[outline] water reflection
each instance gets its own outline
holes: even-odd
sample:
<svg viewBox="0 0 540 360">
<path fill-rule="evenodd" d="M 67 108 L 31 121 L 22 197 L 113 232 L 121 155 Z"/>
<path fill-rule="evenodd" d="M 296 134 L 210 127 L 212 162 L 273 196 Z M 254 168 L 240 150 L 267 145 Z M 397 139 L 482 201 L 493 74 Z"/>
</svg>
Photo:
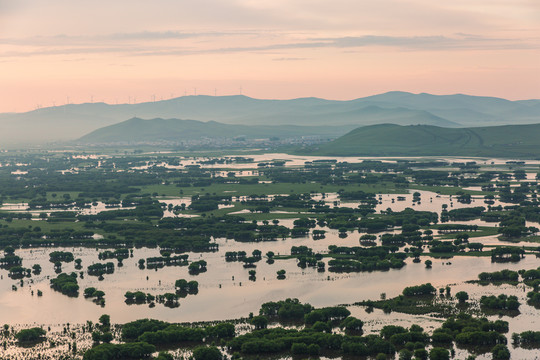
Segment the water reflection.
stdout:
<svg viewBox="0 0 540 360">
<path fill-rule="evenodd" d="M 378 298 L 381 292 L 386 292 L 388 297 L 397 296 L 405 286 L 430 282 L 437 286 L 473 279 L 481 272 L 509 269 L 536 268 L 539 260 L 532 256 L 528 256 L 518 264 L 492 264 L 489 258 L 457 257 L 450 260 L 453 265 L 445 265 L 449 260 L 433 260 L 433 269 L 426 269 L 423 264 L 414 264 L 408 260 L 405 268 L 383 272 L 338 274 L 327 272 L 321 273 L 311 268 L 301 269 L 296 264 L 296 260 L 279 260 L 270 266 L 264 260 L 257 263 L 255 282 L 249 280 L 248 271 L 238 262 L 226 262 L 223 255 L 227 251 L 246 251 L 249 255 L 255 248 L 265 252 L 273 251 L 277 254 L 289 254 L 291 246 L 307 245 L 318 251 L 325 251 L 329 244 L 358 245 L 358 236 L 351 236 L 342 240 L 331 230 L 326 239 L 315 241 L 308 238 L 290 239 L 271 242 L 245 244 L 223 239 L 216 239 L 221 251 L 213 253 L 189 253 L 190 260 L 205 259 L 208 263 L 208 271 L 197 275 L 189 275 L 187 267 L 168 267 L 158 270 L 138 269 L 138 259 L 160 255 L 158 249 L 134 249 L 134 257 L 126 259 L 123 267 L 116 267 L 114 274 L 106 275 L 104 282 L 85 274 L 84 279 L 79 279 L 80 288 L 94 287 L 105 292 L 106 303 L 104 309 L 81 297 L 71 298 L 49 289 L 49 277 L 55 276 L 52 263 L 47 260 L 50 249 L 21 250 L 16 253 L 24 258 L 23 266 L 30 267 L 34 264 L 40 264 L 44 271 L 40 275 L 25 279 L 22 287 L 8 277 L 5 270 L 0 271 L 4 278 L 0 282 L 0 315 L 5 323 L 46 323 L 81 322 L 98 317 L 104 313 L 112 314 L 114 322 L 122 322 L 148 317 L 171 321 L 221 320 L 245 316 L 250 312 L 257 312 L 263 302 L 280 300 L 292 296 L 318 307 Z M 180 300 L 180 307 L 175 309 L 158 306 L 152 309 L 144 305 L 125 305 L 124 292 L 138 290 L 156 295 L 174 291 L 174 281 L 180 278 L 199 281 L 199 293 Z M 90 264 L 98 262 L 96 249 L 66 248 L 59 250 L 73 251 L 75 258 L 82 258 L 84 270 Z M 276 280 L 276 270 L 286 269 L 286 280 Z M 63 272 L 75 271 L 73 263 L 63 264 Z M 32 296 L 31 290 L 44 292 L 42 297 Z M 20 288 L 16 291 L 10 290 L 13 283 Z"/>
</svg>

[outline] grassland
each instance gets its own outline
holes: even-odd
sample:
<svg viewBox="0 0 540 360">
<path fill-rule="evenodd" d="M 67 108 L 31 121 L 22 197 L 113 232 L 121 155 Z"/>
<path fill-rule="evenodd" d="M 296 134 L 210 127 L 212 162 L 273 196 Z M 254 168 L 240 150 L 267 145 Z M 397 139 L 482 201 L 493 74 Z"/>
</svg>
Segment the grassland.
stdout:
<svg viewBox="0 0 540 360">
<path fill-rule="evenodd" d="M 512 125 L 470 128 L 447 128 L 425 125 L 418 125 L 402 126 L 390 124 L 382 124 L 358 128 L 339 138 L 329 143 L 308 150 L 317 155 L 348 156 L 436 156 L 493 156 L 507 158 L 540 158 L 540 145 L 538 141 L 540 134 L 540 124 L 524 125 Z"/>
</svg>

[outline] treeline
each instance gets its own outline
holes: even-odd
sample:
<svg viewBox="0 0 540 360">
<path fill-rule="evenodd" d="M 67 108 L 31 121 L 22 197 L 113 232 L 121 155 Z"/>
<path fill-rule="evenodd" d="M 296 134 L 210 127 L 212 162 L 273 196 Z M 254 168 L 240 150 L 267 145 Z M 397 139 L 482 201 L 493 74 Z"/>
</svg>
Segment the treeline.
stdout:
<svg viewBox="0 0 540 360">
<path fill-rule="evenodd" d="M 377 246 L 368 248 L 360 247 L 349 247 L 329 245 L 329 255 L 335 255 L 337 257 L 328 261 L 328 270 L 334 272 L 346 272 L 381 271 L 385 271 L 393 268 L 397 269 L 402 268 L 405 264 L 404 259 L 408 256 L 404 253 L 396 253 L 397 247 L 385 246 Z M 341 256 L 346 254 L 346 257 Z"/>
<path fill-rule="evenodd" d="M 508 333 L 508 322 L 500 320 L 493 321 L 464 314 L 449 317 L 430 337 L 419 325 L 413 325 L 409 328 L 393 325 L 386 325 L 378 333 L 362 336 L 363 321 L 351 316 L 348 309 L 339 306 L 316 309 L 295 299 L 263 303 L 257 316 L 250 315 L 249 321 L 253 328 L 238 333 L 234 323 L 225 322 L 212 325 L 198 324 L 173 324 L 159 320 L 143 319 L 127 323 L 121 326 L 121 339 L 125 344 L 104 344 L 95 346 L 84 355 L 84 359 L 114 359 L 120 356 L 130 360 L 134 356 L 150 357 L 150 352 L 155 352 L 156 347 L 202 345 L 194 355 L 195 359 L 203 359 L 213 353 L 208 359 L 219 359 L 221 355 L 218 350 L 203 345 L 220 343 L 229 353 L 239 356 L 264 356 L 281 354 L 279 356 L 317 356 L 321 355 L 367 357 L 393 356 L 399 351 L 399 358 L 426 358 L 448 359 L 450 354 L 446 348 L 454 343 L 461 347 L 474 347 L 483 353 L 491 347 L 493 352 L 506 351 L 506 338 L 503 334 Z M 402 291 L 405 297 L 416 297 L 435 294 L 435 289 L 430 283 L 406 288 Z M 534 331 L 514 335 L 514 343 L 531 344 L 536 343 L 540 337 Z M 293 321 L 299 328 L 286 328 L 278 325 L 268 329 L 269 321 L 276 321 L 288 324 Z M 128 355 L 117 355 L 129 350 L 133 352 Z M 343 332 L 335 332 L 335 328 L 341 328 Z M 184 286 L 186 282 L 179 280 Z"/>
</svg>

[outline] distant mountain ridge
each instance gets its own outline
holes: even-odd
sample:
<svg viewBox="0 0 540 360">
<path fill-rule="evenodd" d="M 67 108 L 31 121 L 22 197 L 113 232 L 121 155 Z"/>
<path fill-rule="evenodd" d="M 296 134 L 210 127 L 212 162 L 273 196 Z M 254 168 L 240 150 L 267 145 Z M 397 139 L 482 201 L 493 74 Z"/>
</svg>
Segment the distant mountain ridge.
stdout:
<svg viewBox="0 0 540 360">
<path fill-rule="evenodd" d="M 499 98 L 462 95 L 445 95 L 415 94 L 397 91 L 346 101 L 327 100 L 318 98 L 301 98 L 289 100 L 267 100 L 255 99 L 240 95 L 230 96 L 188 96 L 153 102 L 111 105 L 103 103 L 72 104 L 40 109 L 24 113 L 8 113 L 0 114 L 0 141 L 7 142 L 42 142 L 76 139 L 96 129 L 121 122 L 134 117 L 149 119 L 158 118 L 191 119 L 201 121 L 214 121 L 225 124 L 248 125 L 295 125 L 300 126 L 337 125 L 350 125 L 361 126 L 385 123 L 404 125 L 422 124 L 447 127 L 456 127 L 540 123 L 540 100 L 511 101 Z"/>
<path fill-rule="evenodd" d="M 413 125 L 403 126 L 392 124 L 381 124 L 358 128 L 335 140 L 312 148 L 300 150 L 318 155 L 341 156 L 478 156 L 512 158 L 540 158 L 540 124 L 491 126 L 487 127 L 453 128 L 445 128 L 427 125 Z"/>
<path fill-rule="evenodd" d="M 225 124 L 213 121 L 205 122 L 193 120 L 169 119 L 161 119 L 161 118 L 146 120 L 138 118 L 133 118 L 123 122 L 98 129 L 75 141 L 80 144 L 114 144 L 164 142 L 180 142 L 190 140 L 213 139 L 230 139 L 241 137 L 252 139 L 287 138 L 307 136 L 322 136 L 326 138 L 335 138 L 351 130 L 355 127 L 350 125 L 340 126 L 306 126 L 284 125 L 275 126 L 255 125 L 243 125 Z"/>
</svg>

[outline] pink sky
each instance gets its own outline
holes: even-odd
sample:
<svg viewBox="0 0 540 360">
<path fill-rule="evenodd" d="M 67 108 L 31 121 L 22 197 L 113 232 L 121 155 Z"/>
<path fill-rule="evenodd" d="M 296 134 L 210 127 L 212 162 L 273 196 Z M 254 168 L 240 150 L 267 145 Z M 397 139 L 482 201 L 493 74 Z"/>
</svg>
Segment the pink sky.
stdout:
<svg viewBox="0 0 540 360">
<path fill-rule="evenodd" d="M 517 99 L 540 98 L 540 2 L 536 0 L 456 0 L 449 2 L 426 0 L 272 0 L 170 0 L 136 1 L 0 0 L 0 112 L 25 111 L 56 104 L 90 102 L 124 103 L 197 94 L 224 95 L 241 93 L 258 98 L 288 98 L 313 96 L 334 99 L 350 99 L 395 90 L 441 94 L 461 93 Z"/>
</svg>

